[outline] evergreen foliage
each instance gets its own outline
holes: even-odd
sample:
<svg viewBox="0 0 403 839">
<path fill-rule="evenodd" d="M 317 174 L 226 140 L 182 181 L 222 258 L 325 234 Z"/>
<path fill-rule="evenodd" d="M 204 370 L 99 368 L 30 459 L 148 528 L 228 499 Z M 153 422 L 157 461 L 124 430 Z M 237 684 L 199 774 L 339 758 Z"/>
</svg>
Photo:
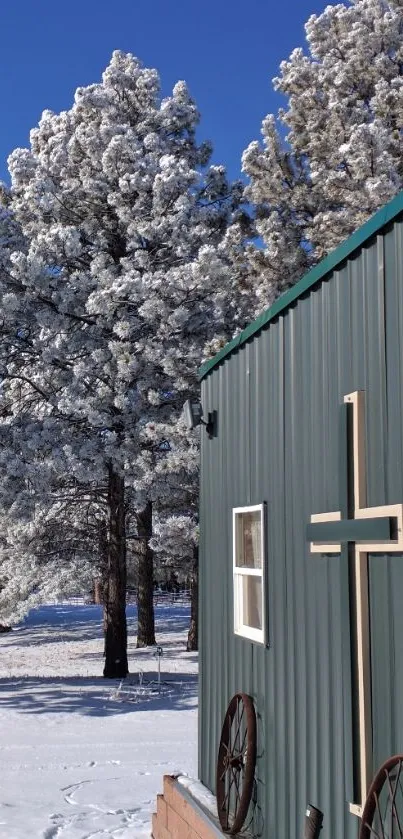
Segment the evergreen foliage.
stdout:
<svg viewBox="0 0 403 839">
<path fill-rule="evenodd" d="M 12 351 L 4 344 L 2 399 L 4 417 L 2 457 L 8 476 L 1 494 L 5 511 L 16 505 L 20 517 L 31 523 L 39 508 L 49 504 L 50 487 L 68 475 L 79 486 L 105 485 L 108 534 L 108 584 L 106 675 L 123 676 L 127 670 L 124 601 L 126 573 L 125 519 L 129 506 L 136 511 L 139 527 L 150 504 L 162 504 L 182 487 L 169 474 L 194 469 L 194 445 L 176 451 L 184 428 L 176 425 L 184 401 L 197 387 L 196 370 L 206 342 L 212 333 L 228 339 L 240 315 L 225 244 L 225 231 L 242 198 L 241 184 L 228 185 L 223 167 L 209 166 L 210 145 L 196 143 L 195 130 L 200 117 L 183 81 L 177 84 L 171 96 L 161 101 L 158 73 L 144 68 L 131 54 L 115 53 L 99 84 L 77 90 L 73 107 L 60 115 L 45 111 L 38 127 L 31 132 L 29 149 L 17 149 L 10 157 L 12 217 L 5 207 L 2 220 L 10 226 L 3 257 L 7 264 L 0 275 L 4 326 Z M 9 490 L 14 480 L 15 499 Z"/>
<path fill-rule="evenodd" d="M 311 16 L 306 24 L 307 50 L 295 49 L 288 60 L 282 62 L 279 75 L 274 81 L 275 88 L 286 97 L 286 103 L 275 116 L 270 113 L 262 123 L 263 142 L 252 142 L 243 154 L 243 170 L 251 180 L 246 192 L 253 207 L 257 231 L 264 244 L 262 249 L 248 247 L 249 267 L 254 276 L 256 293 L 255 314 L 272 303 L 280 291 L 297 281 L 307 269 L 333 249 L 403 187 L 403 7 L 400 0 L 355 0 L 346 4 L 328 5 L 322 14 Z"/>
</svg>

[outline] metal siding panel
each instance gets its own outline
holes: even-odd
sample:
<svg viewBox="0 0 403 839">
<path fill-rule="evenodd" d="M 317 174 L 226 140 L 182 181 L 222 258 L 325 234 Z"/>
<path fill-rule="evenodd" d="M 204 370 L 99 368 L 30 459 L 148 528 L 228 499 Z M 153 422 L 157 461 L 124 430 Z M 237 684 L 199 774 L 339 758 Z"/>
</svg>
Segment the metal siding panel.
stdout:
<svg viewBox="0 0 403 839">
<path fill-rule="evenodd" d="M 203 612 L 201 635 L 202 652 L 201 661 L 201 677 L 200 746 L 202 754 L 200 761 L 200 777 L 211 790 L 215 789 L 215 766 L 222 721 L 231 696 L 241 689 L 248 691 L 251 684 L 251 645 L 233 635 L 232 556 L 232 508 L 250 502 L 249 453 L 248 347 L 244 347 L 232 362 L 231 367 L 224 366 L 219 369 L 216 376 L 208 378 L 203 389 L 203 406 L 205 415 L 209 410 L 218 410 L 218 435 L 209 441 L 202 430 L 202 449 L 203 471 L 201 511 L 201 530 L 205 532 L 201 544 L 201 604 Z"/>
<path fill-rule="evenodd" d="M 249 385 L 250 367 L 249 356 L 250 348 L 247 344 L 242 347 L 235 360 L 230 378 L 231 392 L 235 401 L 235 410 L 232 417 L 233 424 L 230 443 L 226 450 L 226 458 L 227 466 L 230 471 L 230 483 L 228 489 L 228 510 L 232 520 L 232 511 L 233 507 L 251 504 L 251 472 L 249 462 L 250 455 L 249 448 Z M 226 704 L 228 704 L 232 695 L 241 691 L 251 694 L 252 648 L 251 643 L 234 635 L 232 618 L 233 612 L 232 569 L 232 531 L 228 559 L 228 565 L 230 569 L 229 587 L 231 607 L 231 624 L 229 628 L 230 636 L 229 649 L 231 665 L 228 674 L 228 691 Z"/>
<path fill-rule="evenodd" d="M 403 751 L 403 727 L 401 717 L 401 701 L 403 694 L 402 633 L 403 629 L 401 599 L 403 591 L 403 556 L 381 556 L 370 558 L 371 639 L 372 654 L 374 729 L 374 761 L 377 765 L 393 752 Z M 396 223 L 391 230 L 384 232 L 385 311 L 384 320 L 387 325 L 385 340 L 386 351 L 384 376 L 385 406 L 379 448 L 382 453 L 382 464 L 379 459 L 373 463 L 373 482 L 376 486 L 374 492 L 381 492 L 386 503 L 401 502 L 403 498 L 402 410 L 403 288 L 403 264 L 402 223 Z"/>
<path fill-rule="evenodd" d="M 284 700 L 286 689 L 286 657 L 285 646 L 286 624 L 286 583 L 284 557 L 284 488 L 283 387 L 283 330 L 281 322 L 277 330 L 264 333 L 256 348 L 256 360 L 254 387 L 259 399 L 254 405 L 255 445 L 255 468 L 252 487 L 254 496 L 267 502 L 268 539 L 266 569 L 269 639 L 269 648 L 254 647 L 253 691 L 259 716 L 259 727 L 260 735 L 258 767 L 258 802 L 264 816 L 264 834 L 274 835 L 277 825 L 281 824 L 285 830 L 288 817 L 288 768 L 286 756 L 286 718 Z M 276 445 L 272 444 L 274 435 Z"/>
<path fill-rule="evenodd" d="M 222 554 L 221 559 L 221 573 L 224 577 L 226 590 L 222 607 L 222 624 L 224 636 L 222 665 L 222 679 L 218 698 L 221 724 L 227 706 L 230 689 L 230 679 L 232 655 L 233 615 L 232 583 L 231 576 L 232 545 L 231 518 L 232 499 L 231 495 L 234 478 L 232 459 L 228 458 L 228 452 L 234 446 L 235 440 L 234 434 L 237 430 L 234 426 L 234 418 L 233 389 L 231 385 L 230 376 L 226 374 L 226 368 L 219 369 L 220 379 L 220 392 L 222 408 L 221 429 L 220 467 L 222 475 L 224 497 L 227 501 L 226 508 L 222 510 L 223 519 L 222 523 L 223 537 L 221 545 Z"/>
<path fill-rule="evenodd" d="M 214 464 L 214 485 L 210 489 L 211 496 L 214 500 L 214 509 L 211 510 L 212 534 L 213 543 L 210 547 L 211 552 L 210 567 L 210 583 L 208 589 L 208 596 L 211 601 L 209 608 L 209 645 L 211 661 L 210 674 L 211 683 L 218 686 L 218 697 L 222 694 L 220 665 L 222 652 L 221 647 L 225 633 L 217 632 L 217 616 L 221 614 L 222 606 L 222 584 L 223 580 L 220 567 L 220 552 L 223 537 L 222 528 L 222 513 L 221 508 L 223 497 L 220 471 L 216 468 L 219 460 L 221 441 L 219 437 L 209 441 L 202 429 L 205 440 L 205 445 L 210 447 L 210 456 Z M 211 702 L 209 725 L 210 754 L 209 759 L 209 766 L 215 767 L 216 746 L 219 734 L 220 717 L 217 711 L 216 700 L 213 695 Z M 220 383 L 216 381 L 207 410 L 214 410 L 221 400 Z M 212 781 L 216 780 L 213 773 Z"/>
<path fill-rule="evenodd" d="M 212 617 L 217 611 L 215 607 L 216 588 L 214 576 L 214 563 L 216 546 L 215 539 L 217 529 L 215 497 L 217 476 L 214 471 L 214 441 L 209 441 L 202 426 L 200 430 L 202 437 L 201 441 L 202 457 L 205 467 L 201 491 L 201 529 L 202 537 L 200 549 L 201 560 L 200 567 L 200 596 L 202 619 L 200 670 L 201 686 L 200 695 L 202 712 L 200 721 L 201 777 L 211 784 L 210 768 L 212 763 L 212 744 L 211 732 L 215 714 L 210 686 L 215 678 L 215 648 L 213 642 L 213 624 Z M 206 382 L 203 392 L 203 404 L 205 412 L 215 402 L 213 394 L 215 382 L 211 380 Z"/>
<path fill-rule="evenodd" d="M 269 839 L 279 834 L 295 839 L 301 836 L 304 810 L 309 801 L 324 810 L 326 834 L 341 839 L 356 837 L 357 819 L 349 814 L 347 803 L 351 794 L 351 723 L 348 632 L 349 614 L 346 563 L 337 555 L 329 557 L 311 556 L 304 535 L 311 513 L 340 509 L 338 423 L 344 394 L 365 388 L 367 403 L 368 500 L 371 505 L 403 501 L 402 385 L 403 345 L 403 261 L 402 224 L 396 223 L 392 230 L 381 233 L 324 281 L 210 373 L 202 388 L 210 410 L 218 408 L 218 437 L 210 446 L 204 437 L 201 524 L 210 530 L 202 536 L 201 604 L 205 612 L 201 622 L 202 645 L 200 735 L 202 780 L 213 790 L 218 732 L 231 694 L 242 689 L 254 696 L 259 717 L 258 802 L 264 822 L 263 835 Z M 403 749 L 403 723 L 400 711 L 403 692 L 403 558 L 370 557 L 375 763 L 390 750 Z M 233 636 L 231 507 L 267 500 L 268 516 L 267 597 L 270 645 L 266 649 Z"/>
<path fill-rule="evenodd" d="M 403 500 L 403 436 L 402 432 L 403 366 L 403 221 L 395 223 L 390 233 L 385 235 L 385 252 L 387 242 L 393 243 L 394 262 L 387 274 L 388 279 L 387 287 L 394 285 L 396 289 L 398 320 L 398 325 L 393 342 L 393 331 L 388 328 L 388 335 L 393 345 L 389 347 L 387 358 L 388 412 L 388 449 L 387 453 L 388 471 L 387 491 L 389 499 Z M 403 692 L 403 611 L 402 607 L 403 597 L 403 556 L 389 557 L 387 569 L 390 596 L 386 603 L 386 614 L 389 618 L 390 656 L 390 664 L 391 674 L 389 695 L 393 697 L 391 728 L 391 738 L 394 749 L 403 752 L 403 720 L 401 712 Z"/>
<path fill-rule="evenodd" d="M 365 443 L 367 474 L 367 506 L 387 503 L 386 447 L 387 443 L 386 380 L 385 315 L 385 274 L 384 237 L 379 235 L 372 248 L 372 253 L 367 251 L 368 258 L 364 261 L 366 301 L 366 341 L 367 353 L 366 376 L 366 438 Z M 373 741 L 373 762 L 372 769 L 374 773 L 379 765 L 382 752 L 387 743 L 391 719 L 388 707 L 389 703 L 385 704 L 383 713 L 379 715 L 379 700 L 383 703 L 382 695 L 386 684 L 390 684 L 390 673 L 385 674 L 385 666 L 388 670 L 388 656 L 382 654 L 380 662 L 377 652 L 381 638 L 383 647 L 386 640 L 385 629 L 387 625 L 383 617 L 377 629 L 379 610 L 385 578 L 387 557 L 368 557 L 369 576 L 372 665 Z M 384 759 L 391 754 L 384 754 Z"/>
<path fill-rule="evenodd" d="M 341 670 L 344 653 L 341 627 L 349 604 L 342 602 L 342 571 L 339 557 L 323 558 L 309 556 L 305 540 L 305 528 L 311 512 L 338 509 L 338 487 L 331 477 L 337 473 L 339 388 L 336 373 L 337 367 L 329 352 L 334 314 L 330 308 L 328 284 L 323 284 L 316 294 L 304 301 L 284 319 L 290 324 L 286 340 L 289 356 L 285 363 L 289 379 L 285 408 L 286 434 L 287 585 L 289 592 L 288 628 L 290 661 L 288 690 L 289 708 L 288 730 L 292 732 L 288 757 L 289 765 L 295 768 L 295 790 L 290 798 L 291 808 L 290 836 L 299 836 L 301 829 L 301 820 L 307 802 L 314 803 L 331 816 L 337 809 L 336 824 L 343 835 L 354 828 L 345 823 L 344 753 L 340 746 L 340 729 L 336 730 L 330 721 L 344 719 L 343 686 L 328 665 L 338 662 Z M 338 763 L 333 772 L 329 766 L 330 753 Z M 329 376 L 329 363 L 334 365 L 333 375 Z"/>
<path fill-rule="evenodd" d="M 259 404 L 255 404 L 256 464 L 253 487 L 253 493 L 267 502 L 268 537 L 266 568 L 269 638 L 269 648 L 255 646 L 254 650 L 253 691 L 259 716 L 259 752 L 261 756 L 258 760 L 258 802 L 264 816 L 264 833 L 272 836 L 277 824 L 282 824 L 287 806 L 287 790 L 288 778 L 284 744 L 285 718 L 284 700 L 286 660 L 284 648 L 285 626 L 285 564 L 276 559 L 283 556 L 284 523 L 283 486 L 284 480 L 283 457 L 283 361 L 282 328 L 279 324 L 279 329 L 262 335 L 262 341 L 257 348 L 258 362 L 256 369 L 256 391 L 260 393 Z M 275 434 L 276 446 L 270 444 Z M 276 656 L 275 649 L 282 652 Z"/>
<path fill-rule="evenodd" d="M 267 382 L 264 374 L 267 367 L 262 361 L 263 342 L 254 342 L 248 346 L 249 354 L 249 388 L 248 392 L 249 428 L 250 490 L 250 499 L 253 504 L 267 502 L 267 483 L 264 472 L 261 467 L 261 459 L 265 457 L 268 446 L 264 438 L 265 422 L 267 425 Z M 270 703 L 269 696 L 265 697 L 264 673 L 266 665 L 265 656 L 265 649 L 260 645 L 250 645 L 251 661 L 251 679 L 249 692 L 253 697 L 258 714 L 257 722 L 258 740 L 256 775 L 256 792 L 257 806 L 253 809 L 251 828 L 254 833 L 260 833 L 260 809 L 267 795 L 266 784 L 266 773 L 264 764 L 266 752 L 265 743 L 265 725 Z M 266 588 L 266 610 L 268 605 L 267 566 L 268 552 L 266 547 L 266 556 L 264 560 Z M 258 713 L 261 708 L 265 708 L 265 714 Z M 269 617 L 266 613 L 266 625 Z M 260 411 L 257 406 L 262 406 Z"/>
<path fill-rule="evenodd" d="M 265 816 L 265 821 L 273 812 L 272 823 L 274 833 L 280 824 L 286 826 L 288 819 L 288 766 L 286 750 L 287 724 L 287 711 L 284 699 L 287 693 L 288 683 L 288 626 L 287 622 L 288 602 L 286 563 L 286 517 L 285 494 L 286 477 L 285 464 L 285 424 L 284 413 L 285 409 L 284 388 L 284 319 L 278 321 L 277 336 L 274 332 L 269 336 L 271 347 L 271 355 L 278 359 L 278 379 L 273 373 L 271 386 L 272 398 L 270 409 L 271 421 L 269 445 L 273 479 L 270 486 L 269 507 L 272 511 L 270 533 L 270 543 L 273 547 L 272 560 L 269 567 L 272 581 L 272 608 L 273 612 L 272 627 L 271 655 L 273 659 L 274 685 L 271 689 L 274 693 L 273 713 L 271 720 L 271 730 L 267 732 L 266 750 L 272 761 L 272 786 L 270 797 L 272 808 Z M 275 445 L 271 444 L 275 436 Z"/>
<path fill-rule="evenodd" d="M 296 350 L 300 339 L 299 328 L 305 299 L 297 316 L 295 309 L 291 309 L 285 319 L 285 465 L 286 479 L 285 502 L 287 518 L 286 531 L 286 564 L 288 603 L 287 617 L 288 625 L 288 689 L 286 698 L 288 717 L 287 759 L 290 775 L 288 784 L 289 790 L 289 809 L 285 835 L 296 835 L 296 826 L 301 788 L 306 786 L 306 778 L 302 776 L 301 760 L 305 758 L 301 751 L 300 737 L 307 721 L 304 715 L 305 697 L 298 689 L 299 675 L 299 666 L 304 660 L 303 652 L 305 629 L 305 624 L 301 624 L 301 604 L 305 599 L 304 579 L 298 579 L 298 585 L 295 576 L 297 572 L 296 563 L 299 553 L 300 543 L 298 531 L 300 522 L 299 504 L 300 500 L 300 483 L 301 473 L 298 461 L 300 449 L 296 438 L 299 430 L 299 423 L 303 424 L 303 407 L 298 400 L 301 371 L 298 367 L 301 360 L 301 353 Z M 303 703 L 299 713 L 299 702 Z M 315 744 L 311 744 L 315 752 Z"/>
<path fill-rule="evenodd" d="M 330 699 L 328 755 L 335 755 L 329 770 L 329 783 L 325 790 L 329 822 L 336 836 L 343 836 L 355 831 L 356 827 L 348 812 L 346 802 L 351 800 L 350 791 L 352 787 L 352 758 L 349 746 L 351 739 L 351 678 L 349 609 L 347 560 L 340 555 L 324 558 L 328 573 L 326 607 L 328 611 L 328 621 L 324 615 L 319 619 L 318 632 L 321 626 L 327 626 L 327 642 L 332 665 L 329 670 L 329 693 Z M 341 502 L 340 448 L 340 435 L 341 407 L 344 395 L 353 389 L 351 380 L 352 372 L 350 363 L 352 334 L 351 329 L 351 312 L 347 264 L 334 274 L 326 285 L 327 306 L 328 332 L 327 361 L 323 361 L 327 368 L 327 385 L 325 394 L 324 423 L 327 428 L 326 449 L 328 454 L 327 463 L 322 466 L 323 480 L 327 487 L 325 500 L 329 503 L 328 510 L 340 510 Z M 322 724 L 326 731 L 326 722 Z"/>
</svg>

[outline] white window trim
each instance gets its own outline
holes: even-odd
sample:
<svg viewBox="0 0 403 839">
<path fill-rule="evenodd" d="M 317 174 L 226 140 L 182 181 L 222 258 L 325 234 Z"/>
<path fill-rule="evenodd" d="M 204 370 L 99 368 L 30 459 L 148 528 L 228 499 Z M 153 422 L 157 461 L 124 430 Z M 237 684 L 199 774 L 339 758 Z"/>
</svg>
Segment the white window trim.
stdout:
<svg viewBox="0 0 403 839">
<path fill-rule="evenodd" d="M 266 519 L 266 503 L 260 503 L 262 504 L 233 508 L 233 563 L 234 633 L 239 636 L 258 643 L 265 644 L 266 640 L 265 564 L 266 530 L 267 526 Z M 236 566 L 236 518 L 238 514 L 246 513 L 260 511 L 261 517 L 261 547 L 262 567 L 258 569 L 240 567 Z M 260 578 L 262 582 L 262 629 L 253 628 L 242 623 L 241 616 L 241 606 L 237 601 L 237 578 L 244 576 L 255 576 Z"/>
</svg>

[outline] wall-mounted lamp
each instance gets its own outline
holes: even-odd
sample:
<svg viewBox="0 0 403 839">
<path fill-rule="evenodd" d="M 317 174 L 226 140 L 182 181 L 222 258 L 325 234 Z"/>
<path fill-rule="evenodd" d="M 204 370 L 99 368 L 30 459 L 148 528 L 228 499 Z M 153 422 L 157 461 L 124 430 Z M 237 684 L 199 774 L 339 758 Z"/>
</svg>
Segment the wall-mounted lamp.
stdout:
<svg viewBox="0 0 403 839">
<path fill-rule="evenodd" d="M 208 418 L 207 423 L 203 418 L 203 411 L 201 403 L 190 399 L 185 402 L 183 409 L 184 416 L 187 427 L 190 430 L 201 424 L 205 426 L 209 438 L 213 438 L 215 427 L 215 418 L 216 412 L 214 411 L 208 413 Z"/>
</svg>

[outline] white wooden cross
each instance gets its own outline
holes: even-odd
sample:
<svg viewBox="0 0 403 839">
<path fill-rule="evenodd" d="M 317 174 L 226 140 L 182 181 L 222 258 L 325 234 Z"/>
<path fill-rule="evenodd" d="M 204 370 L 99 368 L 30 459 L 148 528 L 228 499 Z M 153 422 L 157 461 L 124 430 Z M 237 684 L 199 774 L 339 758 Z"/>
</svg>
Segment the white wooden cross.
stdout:
<svg viewBox="0 0 403 839">
<path fill-rule="evenodd" d="M 366 485 L 364 392 L 357 391 L 344 397 L 344 402 L 352 405 L 353 415 L 353 437 L 352 441 L 354 477 L 353 484 L 353 499 L 349 500 L 354 516 L 343 520 L 340 512 L 335 512 L 312 515 L 307 537 L 312 540 L 310 546 L 311 553 L 329 554 L 341 552 L 341 543 L 349 543 L 354 546 L 354 566 L 356 601 L 357 660 L 355 664 L 358 689 L 358 722 L 360 802 L 350 803 L 350 812 L 361 816 L 373 772 L 372 761 L 372 729 L 369 610 L 368 587 L 368 554 L 403 553 L 403 504 L 367 508 Z"/>
</svg>

